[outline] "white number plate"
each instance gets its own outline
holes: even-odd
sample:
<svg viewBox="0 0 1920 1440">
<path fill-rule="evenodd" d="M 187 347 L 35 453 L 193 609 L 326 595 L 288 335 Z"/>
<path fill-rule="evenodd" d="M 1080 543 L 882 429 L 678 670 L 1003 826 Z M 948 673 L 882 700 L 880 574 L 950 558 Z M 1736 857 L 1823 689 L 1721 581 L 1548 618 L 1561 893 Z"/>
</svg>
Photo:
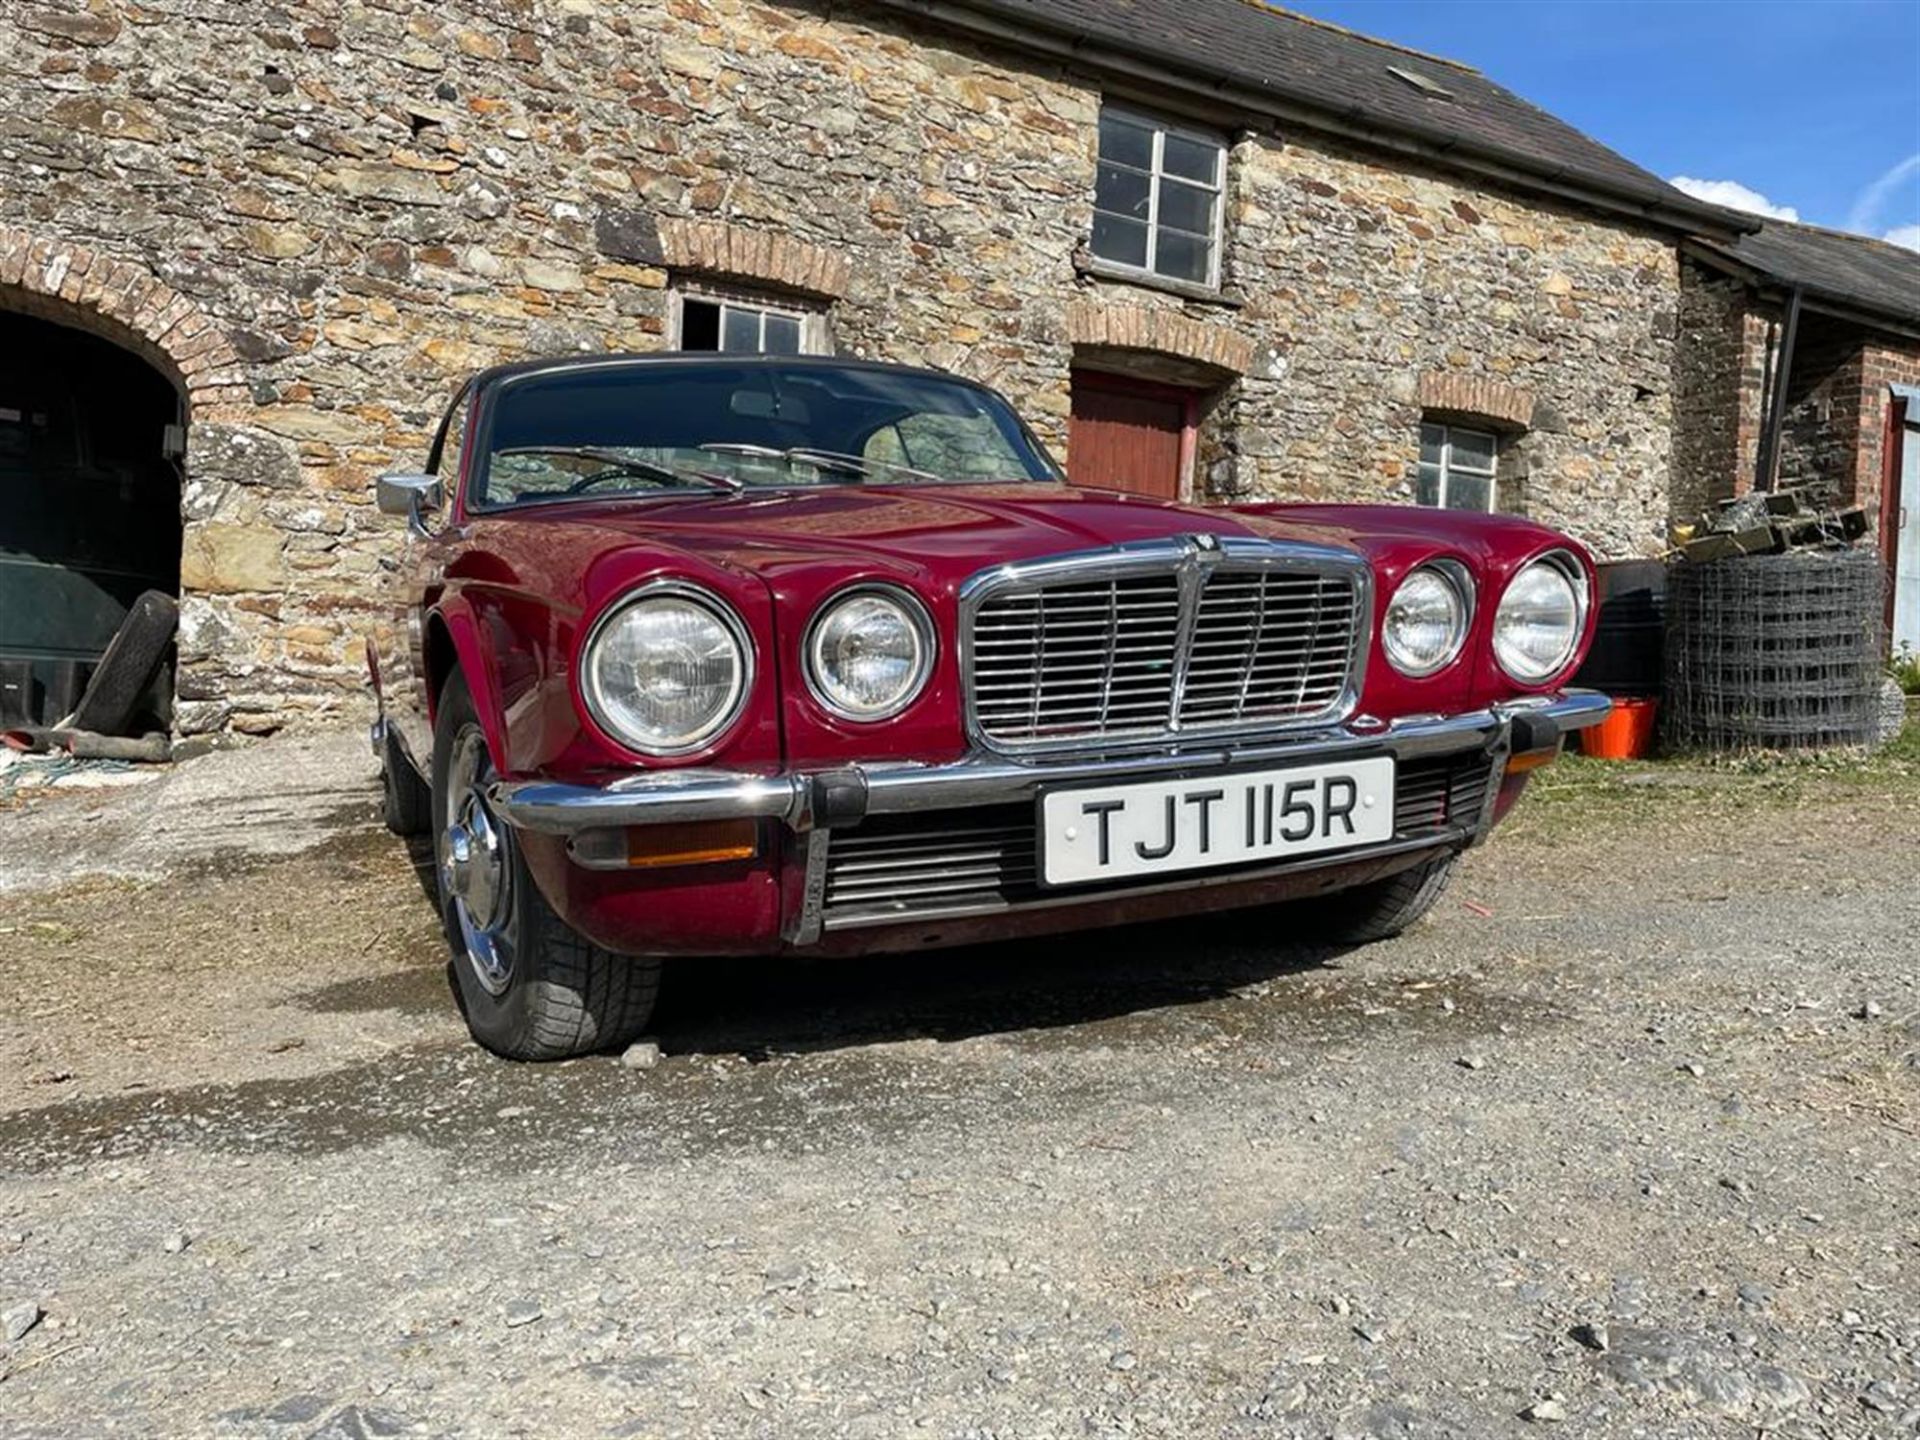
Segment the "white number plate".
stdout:
<svg viewBox="0 0 1920 1440">
<path fill-rule="evenodd" d="M 1041 799 L 1040 843 L 1043 878 L 1048 885 L 1066 885 L 1291 857 L 1390 840 L 1394 832 L 1394 761 L 1389 756 L 1365 760 L 1048 792 Z"/>
</svg>

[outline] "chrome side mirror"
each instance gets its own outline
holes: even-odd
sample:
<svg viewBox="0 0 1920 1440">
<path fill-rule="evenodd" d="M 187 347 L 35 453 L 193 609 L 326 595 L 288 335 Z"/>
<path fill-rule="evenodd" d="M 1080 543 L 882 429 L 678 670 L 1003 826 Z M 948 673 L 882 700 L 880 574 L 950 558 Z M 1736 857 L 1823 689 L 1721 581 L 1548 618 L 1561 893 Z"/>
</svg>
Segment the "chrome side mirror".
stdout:
<svg viewBox="0 0 1920 1440">
<path fill-rule="evenodd" d="M 422 514 L 439 509 L 442 501 L 442 488 L 437 476 L 397 473 L 380 476 L 376 482 L 376 504 L 381 513 L 406 517 L 410 528 L 417 534 L 427 534 Z"/>
</svg>

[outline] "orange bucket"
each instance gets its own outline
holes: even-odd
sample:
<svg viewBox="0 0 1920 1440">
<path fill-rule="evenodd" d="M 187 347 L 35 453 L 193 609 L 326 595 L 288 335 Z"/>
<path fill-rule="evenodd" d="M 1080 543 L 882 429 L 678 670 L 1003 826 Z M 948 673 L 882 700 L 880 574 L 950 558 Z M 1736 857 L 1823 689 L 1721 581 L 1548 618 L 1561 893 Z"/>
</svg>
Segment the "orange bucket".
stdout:
<svg viewBox="0 0 1920 1440">
<path fill-rule="evenodd" d="M 1611 712 L 1605 721 L 1582 732 L 1582 751 L 1589 757 L 1618 760 L 1645 758 L 1652 750 L 1657 724 L 1658 701 L 1650 698 L 1615 698 Z"/>
</svg>

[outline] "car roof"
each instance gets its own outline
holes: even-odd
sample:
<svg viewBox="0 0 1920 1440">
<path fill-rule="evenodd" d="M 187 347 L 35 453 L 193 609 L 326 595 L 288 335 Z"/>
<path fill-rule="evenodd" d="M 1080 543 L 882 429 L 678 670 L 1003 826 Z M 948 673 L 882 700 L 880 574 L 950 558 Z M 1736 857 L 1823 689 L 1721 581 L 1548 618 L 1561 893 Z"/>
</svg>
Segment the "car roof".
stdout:
<svg viewBox="0 0 1920 1440">
<path fill-rule="evenodd" d="M 475 389 L 528 375 L 604 369 L 609 367 L 672 365 L 686 367 L 728 366 L 734 368 L 806 368 L 837 371 L 863 371 L 913 375 L 958 383 L 982 390 L 991 388 L 977 381 L 944 370 L 880 361 L 831 356 L 745 354 L 726 352 L 655 351 L 651 352 L 615 352 L 544 357 L 501 364 L 477 373 L 470 383 Z"/>
</svg>

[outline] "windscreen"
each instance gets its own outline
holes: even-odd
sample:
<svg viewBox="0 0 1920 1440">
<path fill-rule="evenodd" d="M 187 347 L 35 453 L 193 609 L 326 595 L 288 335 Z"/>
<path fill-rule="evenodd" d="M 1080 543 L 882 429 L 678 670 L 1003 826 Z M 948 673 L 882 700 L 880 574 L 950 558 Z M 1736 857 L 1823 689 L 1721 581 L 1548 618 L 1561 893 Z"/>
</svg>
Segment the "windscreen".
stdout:
<svg viewBox="0 0 1920 1440">
<path fill-rule="evenodd" d="M 872 482 L 902 484 L 1026 481 L 1058 478 L 1056 468 L 1004 399 L 965 382 L 912 372 L 809 365 L 656 362 L 536 373 L 504 382 L 496 398 L 471 503 L 491 507 L 585 495 L 656 494 L 678 490 L 808 486 Z"/>
</svg>

